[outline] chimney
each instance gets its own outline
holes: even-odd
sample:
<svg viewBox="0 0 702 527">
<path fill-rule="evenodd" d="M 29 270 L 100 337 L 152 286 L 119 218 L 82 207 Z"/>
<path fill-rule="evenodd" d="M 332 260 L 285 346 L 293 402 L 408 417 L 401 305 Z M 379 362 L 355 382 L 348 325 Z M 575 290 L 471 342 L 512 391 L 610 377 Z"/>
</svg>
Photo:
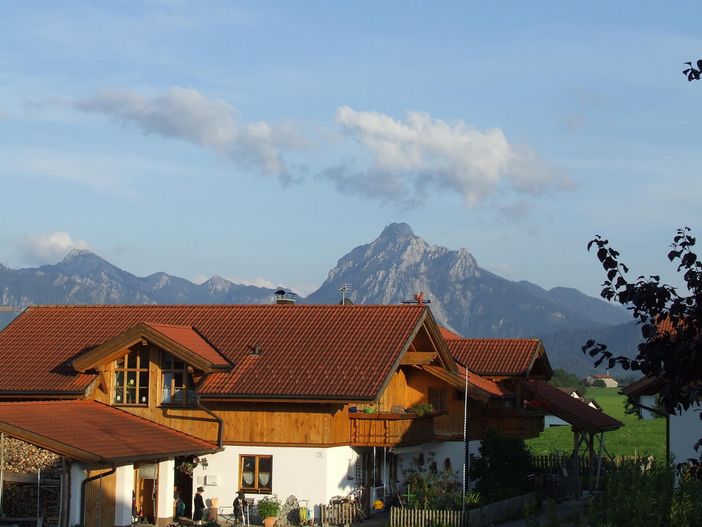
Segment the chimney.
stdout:
<svg viewBox="0 0 702 527">
<path fill-rule="evenodd" d="M 295 305 L 295 298 L 296 294 L 292 292 L 286 291 L 282 288 L 280 288 L 274 292 L 274 303 L 277 305 Z"/>
</svg>

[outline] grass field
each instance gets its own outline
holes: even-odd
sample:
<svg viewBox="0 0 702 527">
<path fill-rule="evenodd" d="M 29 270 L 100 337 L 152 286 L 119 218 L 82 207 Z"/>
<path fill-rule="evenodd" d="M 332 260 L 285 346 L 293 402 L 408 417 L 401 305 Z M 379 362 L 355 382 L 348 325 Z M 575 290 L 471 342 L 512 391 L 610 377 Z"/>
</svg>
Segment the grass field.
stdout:
<svg viewBox="0 0 702 527">
<path fill-rule="evenodd" d="M 660 459 L 664 459 L 665 453 L 665 418 L 642 420 L 634 415 L 625 415 L 624 410 L 625 397 L 617 393 L 618 388 L 595 388 L 589 387 L 586 396 L 595 399 L 602 408 L 605 413 L 623 422 L 624 426 L 618 430 L 605 433 L 605 446 L 612 455 L 632 456 L 638 454 L 652 455 Z M 525 441 L 533 454 L 539 455 L 554 452 L 571 452 L 573 447 L 573 435 L 569 426 L 560 426 L 547 429 L 537 438 Z"/>
</svg>

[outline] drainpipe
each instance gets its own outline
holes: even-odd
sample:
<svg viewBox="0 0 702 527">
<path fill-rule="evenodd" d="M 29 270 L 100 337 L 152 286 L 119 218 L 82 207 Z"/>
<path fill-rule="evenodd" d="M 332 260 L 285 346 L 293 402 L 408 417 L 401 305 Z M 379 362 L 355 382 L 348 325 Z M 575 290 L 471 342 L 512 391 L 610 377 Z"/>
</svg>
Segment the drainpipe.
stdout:
<svg viewBox="0 0 702 527">
<path fill-rule="evenodd" d="M 102 473 L 85 479 L 81 484 L 81 490 L 80 521 L 81 525 L 85 525 L 85 491 L 88 483 L 111 475 L 116 472 L 116 465 L 113 464 L 108 472 Z"/>
<path fill-rule="evenodd" d="M 222 418 L 216 414 L 211 410 L 205 407 L 201 402 L 201 396 L 198 392 L 196 395 L 195 401 L 196 407 L 205 412 L 216 420 L 218 424 L 217 443 L 218 449 L 222 451 L 223 445 L 223 431 L 224 423 Z"/>
</svg>

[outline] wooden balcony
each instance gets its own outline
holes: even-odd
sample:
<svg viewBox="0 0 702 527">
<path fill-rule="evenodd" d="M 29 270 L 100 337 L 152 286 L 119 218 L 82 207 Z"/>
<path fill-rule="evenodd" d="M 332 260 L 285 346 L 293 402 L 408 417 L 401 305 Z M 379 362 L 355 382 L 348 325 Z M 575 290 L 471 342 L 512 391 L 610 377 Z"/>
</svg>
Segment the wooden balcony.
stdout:
<svg viewBox="0 0 702 527">
<path fill-rule="evenodd" d="M 434 435 L 433 424 L 434 414 L 420 417 L 411 413 L 396 413 L 382 412 L 380 413 L 349 413 L 350 423 L 350 445 L 355 446 L 366 446 L 389 447 L 414 444 L 432 440 Z"/>
</svg>

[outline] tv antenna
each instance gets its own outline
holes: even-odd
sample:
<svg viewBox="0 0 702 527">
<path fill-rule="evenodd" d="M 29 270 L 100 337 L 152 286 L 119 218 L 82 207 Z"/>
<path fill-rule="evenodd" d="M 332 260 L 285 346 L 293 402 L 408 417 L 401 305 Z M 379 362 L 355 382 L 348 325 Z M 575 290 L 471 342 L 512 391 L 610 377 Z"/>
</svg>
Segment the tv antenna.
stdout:
<svg viewBox="0 0 702 527">
<path fill-rule="evenodd" d="M 351 284 L 345 283 L 343 283 L 339 289 L 341 293 L 341 305 L 344 305 L 346 302 L 346 294 L 350 292 L 352 288 Z"/>
</svg>

